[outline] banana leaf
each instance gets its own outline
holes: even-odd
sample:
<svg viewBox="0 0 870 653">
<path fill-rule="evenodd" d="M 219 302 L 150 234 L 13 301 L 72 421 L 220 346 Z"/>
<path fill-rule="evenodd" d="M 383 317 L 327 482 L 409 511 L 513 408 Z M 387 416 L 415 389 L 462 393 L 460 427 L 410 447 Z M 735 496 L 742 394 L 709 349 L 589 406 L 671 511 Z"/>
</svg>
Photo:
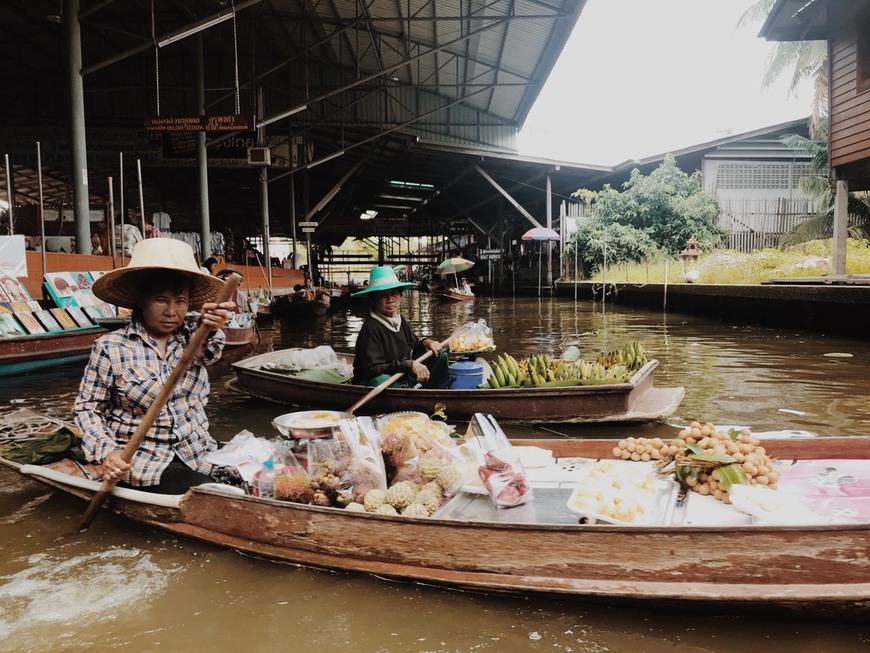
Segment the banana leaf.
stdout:
<svg viewBox="0 0 870 653">
<path fill-rule="evenodd" d="M 334 369 L 307 369 L 291 374 L 296 378 L 325 383 L 341 384 L 349 382 L 351 378 L 343 375 Z"/>
</svg>

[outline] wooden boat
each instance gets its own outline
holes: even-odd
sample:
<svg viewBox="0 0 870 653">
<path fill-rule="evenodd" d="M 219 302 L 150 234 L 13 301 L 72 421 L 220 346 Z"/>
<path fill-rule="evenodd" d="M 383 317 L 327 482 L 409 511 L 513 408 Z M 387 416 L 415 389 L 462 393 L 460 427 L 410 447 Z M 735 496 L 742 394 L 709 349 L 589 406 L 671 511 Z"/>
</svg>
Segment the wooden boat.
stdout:
<svg viewBox="0 0 870 653">
<path fill-rule="evenodd" d="M 102 326 L 93 326 L 41 334 L 5 337 L 0 338 L 0 374 L 5 375 L 21 374 L 40 369 L 86 360 L 97 337 L 107 332 Z"/>
<path fill-rule="evenodd" d="M 664 419 L 675 411 L 685 394 L 684 387 L 658 388 L 653 387 L 653 373 L 659 364 L 657 360 L 651 360 L 633 376 L 629 383 L 582 386 L 498 389 L 446 389 L 442 390 L 397 388 L 386 389 L 367 403 L 361 410 L 367 414 L 412 410 L 444 403 L 451 419 L 467 419 L 477 412 L 494 414 L 502 422 L 527 423 L 646 422 Z M 344 410 L 366 395 L 372 388 L 350 384 L 334 384 L 300 379 L 268 367 L 279 364 L 287 355 L 281 350 L 252 356 L 233 365 L 240 386 L 251 395 L 303 408 L 323 408 Z M 352 364 L 353 356 L 349 354 L 338 354 L 339 358 Z"/>
<path fill-rule="evenodd" d="M 253 344 L 258 338 L 256 324 L 252 322 L 249 326 L 229 327 L 224 327 L 223 330 L 226 336 L 225 347 L 238 347 Z"/>
<path fill-rule="evenodd" d="M 473 295 L 467 295 L 451 289 L 447 289 L 434 293 L 436 297 L 440 300 L 448 302 L 464 302 L 473 301 L 476 297 Z"/>
<path fill-rule="evenodd" d="M 803 526 L 738 525 L 718 526 L 580 524 L 566 506 L 570 490 L 535 487 L 533 500 L 523 506 L 496 510 L 487 496 L 458 493 L 428 519 L 365 513 L 251 497 L 236 488 L 209 484 L 172 497 L 116 487 L 106 507 L 123 516 L 159 530 L 276 561 L 483 592 L 533 595 L 686 610 L 691 614 L 719 614 L 724 611 L 773 612 L 866 623 L 870 613 L 870 523 Z M 768 453 L 781 459 L 870 459 L 870 436 L 765 440 Z M 0 457 L 0 470 L 17 473 L 88 501 L 101 485 L 87 478 L 81 467 L 65 460 L 49 465 L 21 465 Z M 551 451 L 558 458 L 610 458 L 614 440 L 514 440 L 514 445 L 536 446 Z"/>
<path fill-rule="evenodd" d="M 275 314 L 281 317 L 319 317 L 324 315 L 330 310 L 331 302 L 329 294 L 318 290 L 314 299 L 306 299 L 302 295 L 297 293 L 276 297 L 273 309 Z"/>
<path fill-rule="evenodd" d="M 273 306 L 274 302 L 270 303 L 258 303 L 257 306 L 256 319 L 264 321 L 273 319 Z"/>
</svg>

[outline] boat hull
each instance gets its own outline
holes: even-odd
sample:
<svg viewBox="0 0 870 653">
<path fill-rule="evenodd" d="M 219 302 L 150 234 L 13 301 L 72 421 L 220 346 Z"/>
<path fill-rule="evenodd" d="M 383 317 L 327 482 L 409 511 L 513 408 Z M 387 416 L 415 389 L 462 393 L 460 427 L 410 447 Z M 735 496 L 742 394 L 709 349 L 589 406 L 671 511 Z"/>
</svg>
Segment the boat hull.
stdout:
<svg viewBox="0 0 870 653">
<path fill-rule="evenodd" d="M 296 296 L 281 296 L 276 298 L 273 309 L 274 314 L 282 318 L 287 317 L 311 318 L 325 315 L 329 310 L 331 305 L 329 297 L 325 295 L 319 295 L 318 298 L 306 300 Z"/>
<path fill-rule="evenodd" d="M 0 338 L 0 374 L 7 375 L 23 374 L 35 370 L 86 360 L 97 337 L 107 332 L 103 327 L 93 327 L 52 333 Z"/>
<path fill-rule="evenodd" d="M 476 297 L 473 295 L 467 295 L 462 293 L 447 291 L 442 291 L 435 294 L 435 295 L 439 300 L 447 302 L 466 302 L 473 301 Z"/>
<path fill-rule="evenodd" d="M 257 335 L 255 324 L 244 327 L 235 327 L 229 328 L 225 327 L 223 330 L 226 336 L 225 347 L 237 347 L 251 344 L 255 342 Z"/>
<path fill-rule="evenodd" d="M 213 487 L 194 488 L 170 504 L 148 503 L 164 496 L 118 489 L 108 505 L 119 514 L 161 530 L 259 556 L 295 564 L 492 593 L 537 594 L 606 602 L 639 604 L 645 607 L 799 613 L 819 618 L 864 622 L 870 615 L 870 524 L 802 526 L 674 526 L 634 527 L 575 523 L 576 516 L 567 515 L 564 522 L 524 523 L 513 521 L 518 509 L 498 510 L 490 521 L 469 521 L 450 517 L 451 504 L 465 499 L 459 494 L 429 519 L 361 513 L 229 494 Z M 769 454 L 782 458 L 870 458 L 870 437 L 765 441 Z M 513 443 L 548 448 L 558 456 L 609 457 L 614 440 L 532 440 Z M 98 482 L 79 479 L 77 486 L 65 483 L 61 474 L 0 459 L 3 467 L 88 500 L 99 487 Z M 144 495 L 135 501 L 129 495 Z"/>
<path fill-rule="evenodd" d="M 646 422 L 664 419 L 675 411 L 685 394 L 684 388 L 653 388 L 653 373 L 659 362 L 653 359 L 634 375 L 630 383 L 589 386 L 492 389 L 454 389 L 446 390 L 391 388 L 385 390 L 361 407 L 360 411 L 367 414 L 403 411 L 433 410 L 436 403 L 445 403 L 450 419 L 467 419 L 477 412 L 493 414 L 500 422 L 522 423 Z M 251 357 L 233 365 L 240 385 L 249 394 L 304 409 L 313 408 L 345 410 L 367 394 L 372 388 L 349 384 L 334 384 L 302 380 L 277 372 L 260 369 L 263 364 L 281 359 L 281 351 Z"/>
</svg>

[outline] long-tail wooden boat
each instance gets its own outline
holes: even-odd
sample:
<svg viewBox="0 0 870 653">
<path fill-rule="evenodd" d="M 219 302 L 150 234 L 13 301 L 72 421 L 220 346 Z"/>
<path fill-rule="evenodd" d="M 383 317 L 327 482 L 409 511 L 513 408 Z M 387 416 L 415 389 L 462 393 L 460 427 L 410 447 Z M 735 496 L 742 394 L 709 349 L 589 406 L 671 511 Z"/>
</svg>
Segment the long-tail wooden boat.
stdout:
<svg viewBox="0 0 870 653">
<path fill-rule="evenodd" d="M 467 302 L 472 301 L 476 298 L 473 294 L 469 295 L 452 290 L 442 290 L 433 294 L 441 301 L 450 302 Z"/>
<path fill-rule="evenodd" d="M 86 360 L 97 337 L 107 332 L 105 328 L 99 326 L 95 326 L 48 333 L 6 337 L 0 338 L 0 374 L 5 375 L 21 374 L 50 367 Z"/>
<path fill-rule="evenodd" d="M 685 395 L 684 387 L 656 388 L 653 384 L 653 373 L 659 364 L 657 360 L 651 360 L 633 376 L 629 383 L 582 386 L 493 389 L 426 389 L 388 388 L 372 399 L 360 409 L 365 414 L 413 410 L 444 403 L 451 418 L 468 419 L 476 412 L 491 413 L 504 423 L 573 423 L 616 422 L 637 423 L 661 420 L 673 414 Z M 276 369 L 287 354 L 281 350 L 252 356 L 233 364 L 240 386 L 251 395 L 302 408 L 324 408 L 344 410 L 366 395 L 372 388 L 348 383 L 336 384 L 298 378 Z M 339 353 L 338 357 L 352 364 L 353 355 Z"/>
<path fill-rule="evenodd" d="M 569 597 L 612 604 L 627 603 L 653 608 L 676 607 L 707 615 L 733 610 L 755 613 L 773 611 L 866 623 L 870 615 L 870 523 L 777 526 L 750 524 L 714 526 L 581 524 L 567 508 L 568 488 L 534 488 L 534 499 L 523 506 L 496 510 L 486 495 L 457 494 L 428 519 L 384 515 L 255 498 L 229 486 L 206 485 L 177 496 L 158 495 L 116 487 L 106 506 L 122 516 L 169 533 L 287 563 L 492 593 L 511 593 Z M 769 454 L 783 460 L 837 459 L 870 460 L 870 437 L 771 439 L 764 443 Z M 19 464 L 0 457 L 0 467 L 88 501 L 101 485 L 68 460 L 48 465 Z M 514 441 L 514 445 L 533 446 L 549 450 L 559 459 L 612 457 L 613 440 L 561 440 Z"/>
</svg>

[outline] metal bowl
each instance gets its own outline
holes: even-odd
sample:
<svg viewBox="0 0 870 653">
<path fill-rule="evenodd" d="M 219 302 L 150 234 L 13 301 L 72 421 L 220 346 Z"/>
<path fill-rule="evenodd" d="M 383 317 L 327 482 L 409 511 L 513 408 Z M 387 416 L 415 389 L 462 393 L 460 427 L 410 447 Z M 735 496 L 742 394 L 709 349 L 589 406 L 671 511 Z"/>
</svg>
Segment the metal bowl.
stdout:
<svg viewBox="0 0 870 653">
<path fill-rule="evenodd" d="M 354 418 L 352 414 L 347 412 L 327 410 L 311 410 L 307 411 L 300 411 L 284 414 L 273 419 L 272 424 L 285 438 L 310 439 L 331 437 L 333 433 L 333 428 L 337 426 L 341 420 Z"/>
</svg>

